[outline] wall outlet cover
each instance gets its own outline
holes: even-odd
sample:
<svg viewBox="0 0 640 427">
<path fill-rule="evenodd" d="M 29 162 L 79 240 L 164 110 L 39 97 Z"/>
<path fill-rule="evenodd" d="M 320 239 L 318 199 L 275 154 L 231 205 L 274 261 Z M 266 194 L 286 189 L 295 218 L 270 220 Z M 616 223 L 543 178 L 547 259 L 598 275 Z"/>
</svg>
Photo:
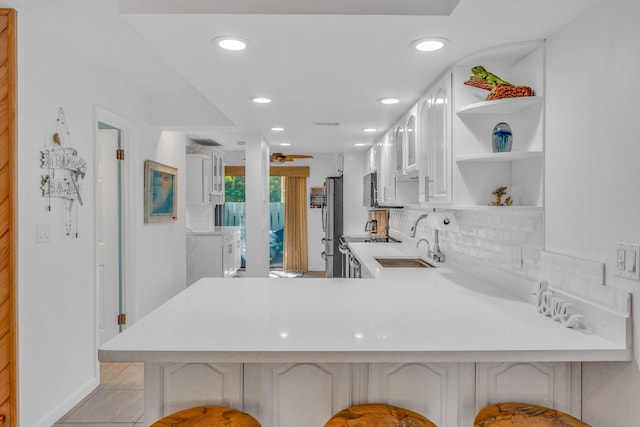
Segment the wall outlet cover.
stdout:
<svg viewBox="0 0 640 427">
<path fill-rule="evenodd" d="M 615 272 L 616 276 L 623 277 L 636 280 L 640 280 L 640 244 L 635 244 L 620 242 L 616 242 L 615 253 Z"/>
</svg>

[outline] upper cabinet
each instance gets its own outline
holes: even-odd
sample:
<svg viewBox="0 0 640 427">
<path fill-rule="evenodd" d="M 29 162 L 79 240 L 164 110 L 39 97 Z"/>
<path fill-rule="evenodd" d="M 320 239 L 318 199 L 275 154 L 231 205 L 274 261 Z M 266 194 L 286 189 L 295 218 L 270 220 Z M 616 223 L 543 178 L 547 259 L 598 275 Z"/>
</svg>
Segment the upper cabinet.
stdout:
<svg viewBox="0 0 640 427">
<path fill-rule="evenodd" d="M 378 187 L 378 201 L 380 205 L 385 206 L 395 205 L 397 203 L 396 196 L 396 185 L 395 174 L 397 162 L 396 139 L 396 135 L 398 135 L 397 128 L 387 132 L 379 144 L 380 150 L 380 167 L 378 171 L 377 183 Z"/>
<path fill-rule="evenodd" d="M 502 203 L 509 197 L 513 207 L 526 207 L 541 208 L 543 201 L 544 103 L 544 46 L 542 42 L 528 42 L 502 46 L 481 52 L 455 66 L 453 70 L 453 105 L 452 130 L 453 136 L 455 205 L 460 208 L 486 206 L 497 201 L 494 193 L 498 187 L 506 187 L 506 193 L 502 198 Z M 497 99 L 486 101 L 489 91 L 464 84 L 472 74 L 471 68 L 478 65 L 514 85 L 531 87 L 535 92 L 535 96 Z M 510 140 L 508 150 L 501 152 L 494 151 L 492 139 L 498 144 Z"/>
<path fill-rule="evenodd" d="M 216 150 L 211 150 L 210 154 L 213 167 L 211 200 L 213 204 L 224 204 L 225 197 L 224 162 L 223 153 Z"/>
<path fill-rule="evenodd" d="M 396 158 L 396 162 L 395 173 L 399 180 L 403 180 L 409 178 L 416 179 L 418 174 L 417 155 L 417 106 L 414 106 L 400 121 L 395 127 L 395 139 L 394 139 Z"/>
<path fill-rule="evenodd" d="M 215 205 L 224 204 L 225 198 L 224 163 L 222 152 L 208 147 L 204 147 L 197 145 L 189 145 L 187 148 L 187 205 L 191 206 L 206 205 L 211 204 Z"/>
<path fill-rule="evenodd" d="M 419 201 L 423 204 L 450 204 L 452 199 L 451 180 L 451 73 L 445 73 L 427 92 L 419 102 L 418 107 L 420 121 L 419 122 L 418 166 L 419 172 Z"/>
<path fill-rule="evenodd" d="M 366 166 L 367 173 L 376 172 L 380 169 L 380 155 L 381 143 L 377 142 L 371 146 L 367 153 Z"/>
<path fill-rule="evenodd" d="M 187 206 L 202 206 L 210 204 L 211 184 L 211 160 L 209 156 L 202 154 L 186 154 L 186 178 L 187 197 Z"/>
<path fill-rule="evenodd" d="M 541 208 L 543 204 L 544 143 L 544 43 L 539 41 L 505 45 L 479 52 L 455 65 L 433 84 L 413 107 L 402 116 L 398 121 L 369 152 L 369 171 L 378 171 L 378 193 L 381 206 L 420 204 L 429 207 L 488 208 L 498 205 L 495 193 L 503 186 L 505 194 L 500 197 L 500 204 L 505 208 Z M 516 86 L 527 86 L 535 91 L 534 96 L 506 98 L 487 100 L 490 91 L 466 84 L 473 74 L 472 67 L 481 66 L 494 75 Z M 508 143 L 509 148 L 498 151 L 493 146 Z M 522 90 L 508 85 L 507 90 Z"/>
</svg>

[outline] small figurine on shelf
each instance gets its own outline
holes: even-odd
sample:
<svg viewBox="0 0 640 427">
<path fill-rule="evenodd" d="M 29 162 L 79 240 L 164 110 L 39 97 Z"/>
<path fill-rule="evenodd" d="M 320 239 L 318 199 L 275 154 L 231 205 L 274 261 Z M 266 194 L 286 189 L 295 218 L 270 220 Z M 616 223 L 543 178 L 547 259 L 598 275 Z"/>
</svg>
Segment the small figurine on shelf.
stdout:
<svg viewBox="0 0 640 427">
<path fill-rule="evenodd" d="M 490 92 L 486 99 L 486 101 L 504 98 L 531 96 L 535 95 L 531 87 L 523 86 L 516 86 L 502 79 L 496 75 L 488 71 L 483 66 L 479 65 L 471 68 L 473 74 L 464 84 L 482 89 L 489 90 Z"/>
<path fill-rule="evenodd" d="M 509 196 L 508 196 L 503 203 L 502 198 L 502 197 L 506 195 L 507 194 L 506 190 L 507 188 L 506 186 L 502 186 L 497 188 L 496 189 L 492 194 L 496 197 L 495 201 L 490 202 L 488 206 L 511 206 L 513 202 L 513 199 Z"/>
</svg>

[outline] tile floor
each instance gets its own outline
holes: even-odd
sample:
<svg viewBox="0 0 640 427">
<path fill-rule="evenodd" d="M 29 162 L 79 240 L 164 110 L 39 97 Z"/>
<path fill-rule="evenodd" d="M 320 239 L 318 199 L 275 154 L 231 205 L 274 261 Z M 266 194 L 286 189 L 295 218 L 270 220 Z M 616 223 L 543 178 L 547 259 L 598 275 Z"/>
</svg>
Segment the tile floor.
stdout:
<svg viewBox="0 0 640 427">
<path fill-rule="evenodd" d="M 56 423 L 53 427 L 143 427 L 143 413 L 144 401 L 143 388 L 144 368 L 142 363 L 101 363 L 101 381 L 99 387 L 77 405 Z"/>
</svg>

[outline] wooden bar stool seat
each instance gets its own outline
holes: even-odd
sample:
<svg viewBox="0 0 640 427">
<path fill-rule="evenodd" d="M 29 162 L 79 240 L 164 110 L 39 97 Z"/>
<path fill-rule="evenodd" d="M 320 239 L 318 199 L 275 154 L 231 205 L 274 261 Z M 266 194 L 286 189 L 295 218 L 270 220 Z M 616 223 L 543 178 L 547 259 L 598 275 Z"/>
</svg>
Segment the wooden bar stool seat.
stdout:
<svg viewBox="0 0 640 427">
<path fill-rule="evenodd" d="M 523 403 L 509 402 L 511 403 L 500 403 L 488 406 L 479 411 L 474 422 L 474 427 L 590 427 L 589 425 L 567 414 L 560 411 L 536 405 Z"/>
<path fill-rule="evenodd" d="M 210 406 L 201 406 L 180 411 L 169 415 L 153 423 L 150 427 L 261 427 L 260 423 L 250 415 L 241 411 L 226 407 Z"/>
<path fill-rule="evenodd" d="M 337 413 L 326 423 L 324 427 L 438 427 L 425 417 L 415 412 L 406 409 L 385 404 L 362 404 L 349 407 L 342 410 Z"/>
</svg>

